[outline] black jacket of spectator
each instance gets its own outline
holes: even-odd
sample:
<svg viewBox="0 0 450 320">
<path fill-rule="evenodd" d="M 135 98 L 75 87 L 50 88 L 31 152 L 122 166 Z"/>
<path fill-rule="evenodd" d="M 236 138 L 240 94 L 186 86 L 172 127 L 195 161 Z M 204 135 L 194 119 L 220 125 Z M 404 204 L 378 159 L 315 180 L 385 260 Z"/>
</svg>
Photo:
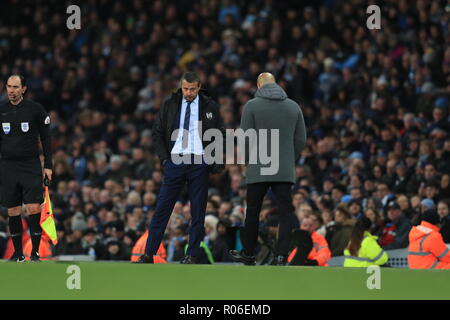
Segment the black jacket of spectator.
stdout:
<svg viewBox="0 0 450 320">
<path fill-rule="evenodd" d="M 409 232 L 411 228 L 411 224 L 409 220 L 405 217 L 403 213 L 402 213 L 398 220 L 393 223 L 397 226 L 395 240 L 391 243 L 383 248 L 386 250 L 390 250 L 403 248 L 407 247 L 409 239 L 408 238 Z"/>
<path fill-rule="evenodd" d="M 56 253 L 55 254 L 56 256 L 63 255 L 79 255 L 84 254 L 84 251 L 80 240 L 77 240 L 73 242 L 70 242 L 65 239 L 61 239 L 63 240 L 59 241 L 55 248 Z"/>
<path fill-rule="evenodd" d="M 125 246 L 121 241 L 117 240 L 112 240 L 107 243 L 106 246 L 105 250 L 103 251 L 103 255 L 99 257 L 96 258 L 100 260 L 113 261 L 126 261 L 130 260 L 130 250 L 127 248 Z M 117 251 L 112 249 L 113 246 L 117 246 Z"/>
<path fill-rule="evenodd" d="M 440 232 L 442 236 L 445 243 L 450 243 L 450 216 L 448 216 L 444 218 L 441 224 Z"/>
</svg>

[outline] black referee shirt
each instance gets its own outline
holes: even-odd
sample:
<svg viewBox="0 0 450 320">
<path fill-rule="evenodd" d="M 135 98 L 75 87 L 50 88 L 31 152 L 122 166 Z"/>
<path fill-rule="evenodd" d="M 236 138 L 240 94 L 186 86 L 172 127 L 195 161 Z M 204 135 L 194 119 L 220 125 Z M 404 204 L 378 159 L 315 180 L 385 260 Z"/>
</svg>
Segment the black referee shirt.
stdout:
<svg viewBox="0 0 450 320">
<path fill-rule="evenodd" d="M 0 138 L 1 151 L 2 159 L 15 160 L 22 160 L 35 158 L 39 158 L 39 136 L 41 140 L 44 156 L 44 168 L 52 169 L 52 159 L 50 137 L 49 129 L 50 119 L 46 111 L 42 105 L 31 100 L 24 99 L 17 105 L 12 105 L 9 101 L 0 105 L 0 121 L 1 125 Z"/>
</svg>

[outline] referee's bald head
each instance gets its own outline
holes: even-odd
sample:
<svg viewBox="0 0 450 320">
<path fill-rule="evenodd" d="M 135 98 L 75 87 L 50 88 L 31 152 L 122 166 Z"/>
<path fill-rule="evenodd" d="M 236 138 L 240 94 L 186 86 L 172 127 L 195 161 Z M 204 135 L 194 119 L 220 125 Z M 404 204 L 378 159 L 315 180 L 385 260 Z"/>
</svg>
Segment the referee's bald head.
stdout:
<svg viewBox="0 0 450 320">
<path fill-rule="evenodd" d="M 26 89 L 24 77 L 20 75 L 11 75 L 8 79 L 6 84 L 6 88 L 8 96 L 8 98 L 12 104 L 18 104 L 23 98 L 23 96 L 27 88 Z"/>
<path fill-rule="evenodd" d="M 260 88 L 265 85 L 268 84 L 272 83 L 276 83 L 275 77 L 270 73 L 268 72 L 264 72 L 259 75 L 257 79 L 257 87 Z"/>
<path fill-rule="evenodd" d="M 20 86 L 24 87 L 26 86 L 25 81 L 25 80 L 24 76 L 17 74 L 12 74 L 14 75 L 10 75 L 9 79 L 8 77 L 8 82 L 15 79 L 19 80 L 19 82 Z"/>
</svg>

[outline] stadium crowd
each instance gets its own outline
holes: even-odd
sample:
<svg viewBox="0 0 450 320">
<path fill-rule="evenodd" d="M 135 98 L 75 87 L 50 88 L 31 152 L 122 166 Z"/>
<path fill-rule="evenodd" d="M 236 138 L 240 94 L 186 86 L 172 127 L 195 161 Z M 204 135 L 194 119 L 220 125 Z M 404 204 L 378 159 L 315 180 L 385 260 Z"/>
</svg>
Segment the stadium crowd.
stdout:
<svg viewBox="0 0 450 320">
<path fill-rule="evenodd" d="M 312 218 L 316 231 L 326 237 L 333 256 L 342 255 L 356 220 L 364 215 L 373 221 L 371 230 L 385 249 L 406 248 L 410 226 L 419 224 L 422 211 L 435 208 L 442 218 L 442 236 L 450 243 L 450 119 L 449 115 L 450 73 L 450 5 L 443 1 L 417 0 L 386 0 L 381 2 L 381 30 L 369 30 L 366 26 L 368 1 L 275 1 L 271 0 L 149 1 L 138 0 L 126 1 L 88 0 L 81 3 L 81 30 L 68 30 L 66 26 L 68 1 L 30 1 L 6 0 L 0 13 L 0 100 L 6 100 L 5 81 L 10 74 L 24 74 L 28 89 L 26 97 L 40 102 L 50 112 L 54 169 L 51 191 L 59 242 L 53 249 L 53 255 L 88 254 L 102 260 L 130 260 L 131 249 L 145 230 L 153 213 L 163 175 L 162 167 L 152 148 L 151 127 L 161 103 L 176 88 L 183 71 L 192 70 L 200 75 L 206 93 L 219 102 L 226 128 L 238 128 L 243 107 L 256 90 L 255 80 L 261 71 L 271 72 L 290 97 L 301 105 L 308 131 L 307 145 L 296 167 L 297 181 L 293 188 L 293 206 L 299 219 Z M 245 169 L 243 165 L 227 165 L 224 172 L 210 177 L 204 244 L 210 249 L 215 262 L 229 262 L 228 249 L 241 249 L 239 235 L 245 212 Z M 178 261 L 183 257 L 189 218 L 189 204 L 183 195 L 175 206 L 164 240 L 168 261 Z M 259 263 L 270 263 L 272 247 L 277 234 L 277 214 L 270 191 L 261 210 Z M 0 257 L 5 250 L 7 237 L 6 216 L 4 212 L 0 217 Z"/>
</svg>

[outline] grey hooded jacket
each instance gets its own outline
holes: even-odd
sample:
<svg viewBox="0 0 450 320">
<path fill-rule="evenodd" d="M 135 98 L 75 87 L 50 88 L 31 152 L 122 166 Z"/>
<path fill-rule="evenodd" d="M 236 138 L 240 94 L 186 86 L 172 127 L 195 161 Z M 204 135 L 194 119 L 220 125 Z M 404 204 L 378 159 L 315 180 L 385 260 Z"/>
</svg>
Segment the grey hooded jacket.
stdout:
<svg viewBox="0 0 450 320">
<path fill-rule="evenodd" d="M 255 129 L 257 133 L 257 141 L 247 142 L 245 148 L 246 178 L 246 184 L 265 182 L 288 182 L 295 183 L 295 163 L 300 157 L 303 149 L 306 143 L 306 132 L 303 114 L 299 105 L 294 101 L 288 98 L 284 90 L 278 85 L 273 83 L 264 85 L 255 94 L 255 98 L 248 101 L 244 108 L 241 120 L 241 129 L 245 132 L 249 133 L 248 129 Z M 278 130 L 278 137 L 272 129 Z M 266 133 L 260 129 L 267 129 Z M 268 137 L 264 141 L 264 136 Z M 241 150 L 245 147 L 241 145 Z"/>
</svg>

